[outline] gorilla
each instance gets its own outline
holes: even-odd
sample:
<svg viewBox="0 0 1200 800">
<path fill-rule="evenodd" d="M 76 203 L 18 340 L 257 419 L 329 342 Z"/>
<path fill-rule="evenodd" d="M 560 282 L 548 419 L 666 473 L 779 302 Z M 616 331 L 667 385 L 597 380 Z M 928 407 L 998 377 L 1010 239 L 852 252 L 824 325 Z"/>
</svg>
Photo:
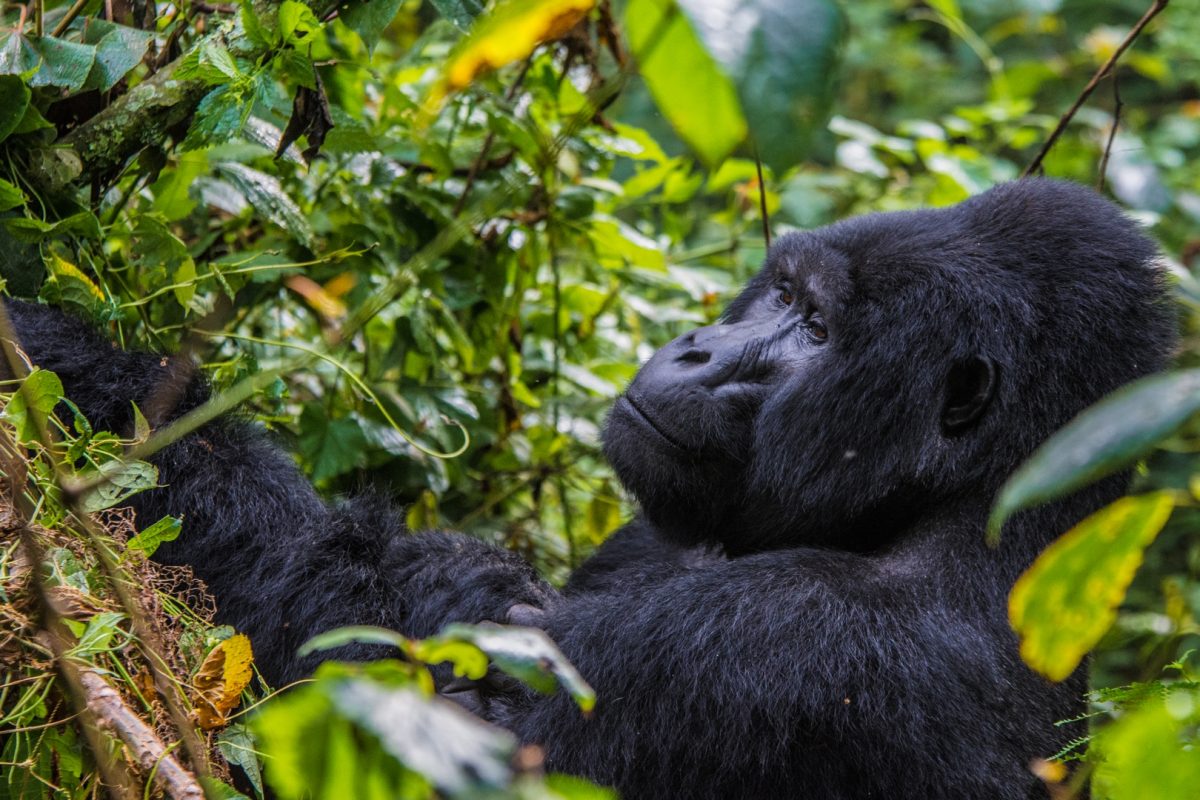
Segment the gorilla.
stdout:
<svg viewBox="0 0 1200 800">
<path fill-rule="evenodd" d="M 597 691 L 598 705 L 586 719 L 563 692 L 550 696 L 484 681 L 464 697 L 478 713 L 544 749 L 547 768 L 585 776 L 631 797 L 994 798 L 1021 800 L 1046 794 L 1028 767 L 1081 733 L 1079 723 L 1057 725 L 1083 712 L 1084 668 L 1056 686 L 1024 667 L 1006 617 L 1006 593 L 1043 547 L 1079 520 L 1121 495 L 1129 476 L 1117 475 L 1012 519 L 997 550 L 984 544 L 988 509 L 1004 479 L 1056 429 L 1113 389 L 1164 366 L 1175 338 L 1173 314 L 1155 247 L 1115 206 L 1083 187 L 1042 178 L 1004 184 L 951 208 L 875 214 L 780 238 L 720 322 L 682 335 L 653 355 L 612 409 L 604 431 L 604 452 L 641 511 L 558 591 L 518 557 L 458 533 L 405 531 L 399 513 L 374 499 L 323 503 L 289 458 L 249 422 L 228 417 L 209 423 L 158 454 L 162 487 L 132 498 L 143 525 L 169 513 L 184 518 L 184 533 L 155 554 L 166 563 L 191 565 L 217 597 L 221 620 L 251 635 L 262 672 L 277 685 L 305 676 L 326 653 L 298 659 L 297 648 L 316 633 L 347 624 L 374 624 L 425 637 L 452 621 L 534 622 L 547 632 Z M 60 375 L 68 394 L 99 428 L 131 430 L 131 400 L 142 404 L 171 384 L 173 405 L 151 419 L 158 424 L 203 402 L 208 390 L 165 357 L 118 350 L 85 325 L 44 307 L 8 302 L 20 343 L 33 362 Z M 358 644 L 332 653 L 351 660 L 381 656 L 380 649 Z"/>
</svg>

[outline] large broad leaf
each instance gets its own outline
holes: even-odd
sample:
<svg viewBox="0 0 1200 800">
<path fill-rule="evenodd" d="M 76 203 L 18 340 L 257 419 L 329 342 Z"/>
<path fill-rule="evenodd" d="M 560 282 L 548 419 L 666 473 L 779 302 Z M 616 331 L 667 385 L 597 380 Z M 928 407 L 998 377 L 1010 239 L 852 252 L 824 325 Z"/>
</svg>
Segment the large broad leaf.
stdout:
<svg viewBox="0 0 1200 800">
<path fill-rule="evenodd" d="M 440 91 L 453 91 L 467 86 L 478 75 L 525 58 L 540 44 L 561 37 L 582 20 L 594 5 L 594 0 L 500 0 L 489 13 L 479 18 L 472 31 L 453 52 L 447 63 Z"/>
<path fill-rule="evenodd" d="M 74 93 L 83 87 L 95 62 L 97 51 L 95 46 L 49 37 L 27 37 L 20 33 L 13 32 L 0 37 L 0 74 L 23 75 L 35 70 L 28 84 L 33 87 L 50 86 L 63 88 Z"/>
<path fill-rule="evenodd" d="M 440 789 L 452 793 L 504 786 L 512 775 L 508 761 L 515 748 L 515 740 L 508 732 L 479 721 L 451 703 L 427 697 L 412 688 L 390 688 L 365 680 L 349 680 L 336 687 L 330 694 L 335 706 L 341 713 L 378 738 L 384 749 L 407 767 L 427 777 Z"/>
<path fill-rule="evenodd" d="M 367 48 L 369 54 L 372 53 L 386 27 L 392 22 L 398 12 L 403 0 L 352 0 L 339 10 L 339 19 L 358 34 Z"/>
<path fill-rule="evenodd" d="M 314 235 L 307 219 L 296 204 L 287 194 L 277 178 L 236 162 L 227 161 L 216 164 L 217 171 L 239 190 L 245 198 L 257 211 L 288 232 L 300 243 L 306 246 L 312 246 Z"/>
<path fill-rule="evenodd" d="M 693 23 L 673 0 L 629 0 L 624 20 L 632 51 L 640 72 L 657 105 L 680 136 L 707 165 L 715 166 L 745 139 L 748 129 L 734 85 L 702 42 Z"/>
<path fill-rule="evenodd" d="M 88 19 L 83 34 L 83 42 L 96 46 L 96 57 L 86 81 L 85 88 L 106 92 L 140 63 L 153 37 L 152 33 L 98 19 Z"/>
<path fill-rule="evenodd" d="M 833 77 L 845 25 L 837 4 L 830 0 L 678 0 L 714 59 L 733 81 L 753 139 L 764 162 L 781 171 L 805 158 L 812 133 L 823 127 L 831 98 Z M 694 76 L 683 75 L 701 90 L 707 88 Z"/>
<path fill-rule="evenodd" d="M 1149 699 L 1131 713 L 1125 715 L 1100 732 L 1093 745 L 1093 751 L 1100 754 L 1093 784 L 1093 796 L 1116 800 L 1194 800 L 1200 781 L 1200 752 L 1190 741 L 1194 735 L 1188 731 L 1187 717 L 1194 701 L 1184 691 L 1179 690 L 1182 709 L 1173 709 L 1171 695 L 1164 700 L 1157 697 Z"/>
<path fill-rule="evenodd" d="M 318 481 L 348 472 L 359 465 L 366 447 L 366 439 L 358 422 L 351 417 L 331 419 L 314 405 L 305 406 L 301 419 L 300 449 L 313 466 L 313 479 Z"/>
<path fill-rule="evenodd" d="M 474 20 L 483 10 L 483 0 L 431 0 L 431 5 L 444 17 L 452 22 L 455 26 L 464 31 L 468 30 Z"/>
<path fill-rule="evenodd" d="M 34 442 L 38 436 L 37 417 L 44 417 L 53 412 L 64 392 L 63 385 L 55 373 L 35 368 L 25 379 L 17 392 L 15 392 L 3 410 L 2 416 L 16 428 L 17 440 L 21 442 Z"/>
<path fill-rule="evenodd" d="M 1020 653 L 1027 664 L 1053 681 L 1064 680 L 1115 621 L 1116 612 L 1148 546 L 1164 526 L 1174 506 L 1172 492 L 1159 492 L 1123 498 L 1087 518 L 1050 545 L 1016 583 L 1009 597 L 1009 620 L 1020 637 Z"/>
<path fill-rule="evenodd" d="M 1120 389 L 1082 413 L 1041 446 L 1025 464 L 1011 477 L 1002 489 L 989 521 L 988 539 L 996 541 L 1005 520 L 1015 512 L 1062 496 L 1131 465 L 1181 426 L 1200 409 L 1200 368 L 1148 377 Z"/>
</svg>

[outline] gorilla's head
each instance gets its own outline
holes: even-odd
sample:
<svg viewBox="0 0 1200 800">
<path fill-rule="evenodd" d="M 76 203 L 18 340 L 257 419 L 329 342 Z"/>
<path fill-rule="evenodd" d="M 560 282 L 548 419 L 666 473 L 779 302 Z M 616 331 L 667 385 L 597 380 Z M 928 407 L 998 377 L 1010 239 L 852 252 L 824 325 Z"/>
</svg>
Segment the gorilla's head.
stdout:
<svg viewBox="0 0 1200 800">
<path fill-rule="evenodd" d="M 1002 185 L 952 208 L 872 215 L 781 238 L 770 250 L 763 268 L 731 305 L 721 323 L 691 331 L 663 347 L 643 368 L 608 416 L 605 453 L 652 522 L 680 543 L 719 542 L 732 554 L 803 542 L 862 550 L 878 545 L 907 520 L 961 499 L 989 502 L 1002 481 L 1041 441 L 1077 413 L 1122 384 L 1162 367 L 1173 340 L 1173 322 L 1153 244 L 1116 207 L 1086 188 L 1041 178 Z"/>
</svg>

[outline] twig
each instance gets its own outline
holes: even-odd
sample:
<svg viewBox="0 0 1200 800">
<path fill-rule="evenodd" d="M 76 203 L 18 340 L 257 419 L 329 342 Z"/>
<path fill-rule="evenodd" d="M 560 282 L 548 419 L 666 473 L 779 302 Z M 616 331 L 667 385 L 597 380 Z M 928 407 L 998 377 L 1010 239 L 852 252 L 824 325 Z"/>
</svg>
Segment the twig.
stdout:
<svg viewBox="0 0 1200 800">
<path fill-rule="evenodd" d="M 1154 0 L 1153 4 L 1133 27 L 1112 54 L 1093 76 L 1067 112 L 1063 114 L 1055 128 L 1044 143 L 1032 162 L 1024 170 L 1021 177 L 1027 177 L 1039 170 L 1045 157 L 1066 128 L 1070 121 L 1090 96 L 1100 82 L 1112 69 L 1121 56 L 1135 40 L 1150 21 L 1168 6 L 1169 0 Z"/>
<path fill-rule="evenodd" d="M 760 213 L 763 232 L 766 247 L 769 248 L 771 244 L 771 235 L 768 217 L 765 183 L 761 158 L 758 152 L 756 143 L 752 142 L 752 146 L 756 169 L 758 186 Z"/>
<path fill-rule="evenodd" d="M 64 32 L 75 18 L 83 9 L 87 4 L 89 0 L 76 0 L 51 32 L 51 37 L 58 37 Z"/>
<path fill-rule="evenodd" d="M 1102 192 L 1105 188 L 1106 174 L 1111 151 L 1120 122 L 1120 117 L 1123 105 L 1119 89 L 1119 73 L 1115 68 L 1111 75 L 1114 100 L 1113 118 L 1099 166 L 1099 173 L 1097 183 L 1097 190 Z"/>
<path fill-rule="evenodd" d="M 467 175 L 464 187 L 453 209 L 452 216 L 457 218 L 465 206 L 466 201 L 481 167 L 487 158 L 495 137 L 495 130 L 489 130 L 479 154 L 473 162 Z M 504 99 L 505 103 L 511 102 L 522 83 L 532 63 L 532 55 L 524 62 L 518 75 L 505 94 Z"/>
<path fill-rule="evenodd" d="M 128 708 L 118 692 L 97 673 L 90 670 L 83 670 L 78 674 L 88 708 L 102 724 L 116 732 L 142 768 L 153 773 L 155 782 L 172 800 L 203 800 L 204 792 L 194 776 L 181 765 L 157 736 L 139 717 Z"/>
</svg>

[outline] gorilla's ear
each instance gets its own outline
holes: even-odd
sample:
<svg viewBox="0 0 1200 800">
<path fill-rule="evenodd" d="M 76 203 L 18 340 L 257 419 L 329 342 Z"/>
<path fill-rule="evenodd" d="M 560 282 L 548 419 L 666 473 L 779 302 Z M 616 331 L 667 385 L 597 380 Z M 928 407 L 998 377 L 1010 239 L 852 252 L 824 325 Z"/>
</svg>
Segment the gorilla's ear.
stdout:
<svg viewBox="0 0 1200 800">
<path fill-rule="evenodd" d="M 982 416 L 995 392 L 998 376 L 995 364 L 988 358 L 977 356 L 957 361 L 952 367 L 947 378 L 945 400 L 942 416 L 942 428 L 945 435 L 955 435 L 965 431 Z"/>
</svg>

